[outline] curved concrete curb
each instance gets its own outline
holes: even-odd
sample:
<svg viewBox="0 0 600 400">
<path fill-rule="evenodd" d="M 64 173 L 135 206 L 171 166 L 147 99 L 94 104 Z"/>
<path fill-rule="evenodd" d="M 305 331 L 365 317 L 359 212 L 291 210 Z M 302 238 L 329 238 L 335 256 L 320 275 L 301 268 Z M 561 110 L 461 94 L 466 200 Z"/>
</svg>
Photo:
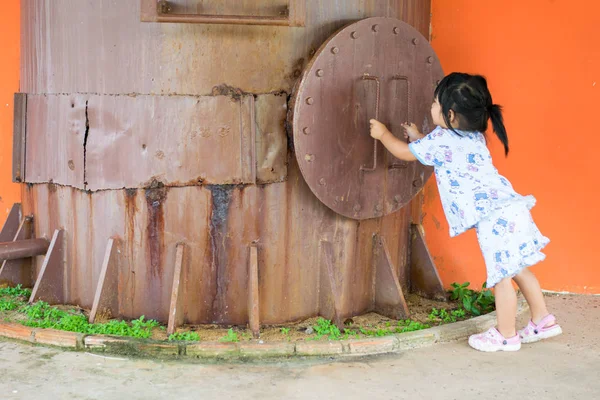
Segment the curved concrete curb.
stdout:
<svg viewBox="0 0 600 400">
<path fill-rule="evenodd" d="M 285 358 L 296 356 L 345 357 L 374 355 L 392 353 L 465 339 L 470 335 L 484 331 L 496 324 L 496 312 L 485 315 L 454 323 L 418 331 L 375 338 L 366 338 L 337 341 L 276 342 L 262 343 L 257 341 L 237 343 L 201 342 L 162 342 L 129 338 L 98 335 L 88 336 L 78 333 L 46 329 L 30 328 L 19 324 L 7 323 L 0 323 L 0 337 L 31 343 L 58 347 L 73 350 L 148 357 L 192 359 L 240 359 Z M 527 302 L 519 298 L 517 316 L 528 310 Z"/>
</svg>

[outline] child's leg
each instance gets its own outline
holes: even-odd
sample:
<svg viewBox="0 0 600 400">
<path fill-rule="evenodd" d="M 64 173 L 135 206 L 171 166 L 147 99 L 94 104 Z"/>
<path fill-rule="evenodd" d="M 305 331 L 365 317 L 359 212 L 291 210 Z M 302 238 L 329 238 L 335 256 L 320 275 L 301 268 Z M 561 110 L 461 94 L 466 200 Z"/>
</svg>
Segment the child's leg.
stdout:
<svg viewBox="0 0 600 400">
<path fill-rule="evenodd" d="M 531 319 L 536 325 L 545 317 L 549 314 L 541 288 L 537 279 L 533 273 L 527 268 L 523 270 L 513 278 L 519 287 L 529 305 L 531 314 Z"/>
<path fill-rule="evenodd" d="M 517 297 L 510 278 L 505 278 L 495 285 L 494 289 L 495 293 L 495 299 L 498 327 L 498 331 L 506 338 L 511 338 L 516 336 L 516 327 Z"/>
</svg>

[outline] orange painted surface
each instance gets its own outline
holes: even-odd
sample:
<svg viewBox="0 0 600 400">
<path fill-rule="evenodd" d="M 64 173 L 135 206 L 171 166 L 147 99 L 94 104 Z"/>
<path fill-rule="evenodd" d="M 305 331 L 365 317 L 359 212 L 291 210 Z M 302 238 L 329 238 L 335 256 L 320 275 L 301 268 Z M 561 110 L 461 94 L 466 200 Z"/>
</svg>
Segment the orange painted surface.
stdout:
<svg viewBox="0 0 600 400">
<path fill-rule="evenodd" d="M 0 39 L 2 44 L 0 48 L 0 91 L 0 228 L 3 224 L 14 202 L 20 202 L 20 186 L 12 183 L 12 145 L 13 123 L 13 94 L 19 90 L 19 68 L 20 62 L 19 58 L 20 34 L 20 1 L 16 0 L 4 1 L 0 15 Z"/>
<path fill-rule="evenodd" d="M 532 268 L 545 290 L 600 294 L 600 264 L 598 260 L 600 213 L 599 191 L 592 172 L 598 169 L 600 133 L 596 120 L 600 103 L 600 44 L 597 37 L 600 24 L 600 2 L 592 0 L 576 2 L 560 0 L 503 0 L 485 1 L 463 0 L 432 0 L 432 42 L 446 73 L 453 71 L 479 73 L 486 76 L 495 102 L 504 106 L 506 122 L 512 153 L 504 159 L 499 141 L 494 136 L 491 145 L 496 165 L 521 194 L 534 194 L 538 202 L 532 213 L 539 228 L 552 241 L 545 251 L 548 260 Z M 425 226 L 428 244 L 436 260 L 443 281 L 447 285 L 455 281 L 469 281 L 480 286 L 485 279 L 485 269 L 474 231 L 451 240 L 433 179 L 425 189 Z"/>
</svg>

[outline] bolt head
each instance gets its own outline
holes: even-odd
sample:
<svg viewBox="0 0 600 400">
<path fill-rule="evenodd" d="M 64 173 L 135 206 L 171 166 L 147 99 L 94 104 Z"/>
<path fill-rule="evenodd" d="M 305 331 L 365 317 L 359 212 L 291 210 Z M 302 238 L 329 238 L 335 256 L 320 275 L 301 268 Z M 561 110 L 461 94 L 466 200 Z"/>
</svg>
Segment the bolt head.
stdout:
<svg viewBox="0 0 600 400">
<path fill-rule="evenodd" d="M 331 50 L 332 53 L 334 54 L 338 54 L 339 52 L 339 48 L 337 47 L 333 47 Z"/>
<path fill-rule="evenodd" d="M 324 178 L 322 178 L 319 180 L 319 184 L 322 186 L 326 186 L 326 182 Z"/>
<path fill-rule="evenodd" d="M 353 209 L 355 212 L 359 212 L 361 209 L 362 208 L 360 204 L 355 204 L 353 208 Z"/>
<path fill-rule="evenodd" d="M 314 104 L 314 99 L 312 97 L 308 97 L 306 100 L 306 102 L 309 106 L 310 105 Z"/>
<path fill-rule="evenodd" d="M 303 133 L 306 135 L 310 134 L 311 132 L 310 128 L 308 127 L 304 127 L 303 129 Z"/>
<path fill-rule="evenodd" d="M 324 75 L 324 71 L 322 69 L 318 69 L 316 72 L 316 75 L 319 77 L 323 77 Z"/>
<path fill-rule="evenodd" d="M 354 31 L 351 33 L 351 37 L 354 39 L 357 39 L 359 35 L 358 34 L 356 31 Z"/>
<path fill-rule="evenodd" d="M 380 205 L 376 205 L 375 209 L 377 212 L 381 212 L 382 210 L 382 206 Z"/>
<path fill-rule="evenodd" d="M 373 33 L 374 32 L 378 32 L 379 30 L 379 25 L 376 24 L 372 26 Z"/>
<path fill-rule="evenodd" d="M 418 42 L 418 38 L 413 38 L 412 40 L 412 44 L 415 45 L 417 45 L 419 41 Z"/>
<path fill-rule="evenodd" d="M 393 33 L 395 34 L 399 34 L 399 30 L 400 31 L 398 27 L 394 27 L 393 29 Z"/>
<path fill-rule="evenodd" d="M 310 162 L 312 162 L 314 159 L 314 155 L 310 154 L 306 154 L 305 157 L 305 161 Z"/>
<path fill-rule="evenodd" d="M 427 59 L 427 63 L 430 64 L 432 64 L 434 59 L 432 58 L 434 57 L 429 56 Z"/>
</svg>

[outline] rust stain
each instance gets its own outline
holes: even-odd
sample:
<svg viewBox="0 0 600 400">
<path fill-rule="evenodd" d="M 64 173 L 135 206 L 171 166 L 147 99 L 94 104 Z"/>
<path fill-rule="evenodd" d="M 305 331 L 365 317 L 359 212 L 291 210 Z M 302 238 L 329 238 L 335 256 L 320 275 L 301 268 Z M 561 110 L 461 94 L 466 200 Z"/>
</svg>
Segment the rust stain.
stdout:
<svg viewBox="0 0 600 400">
<path fill-rule="evenodd" d="M 216 185 L 207 187 L 211 192 L 211 198 L 212 202 L 209 231 L 210 233 L 211 263 L 211 271 L 216 281 L 212 306 L 214 323 L 218 323 L 226 319 L 227 314 L 226 297 L 227 286 L 228 282 L 227 278 L 228 260 L 228 237 L 227 237 L 229 209 L 232 193 L 235 187 L 232 185 Z"/>
<path fill-rule="evenodd" d="M 148 211 L 148 217 L 146 230 L 149 252 L 150 273 L 154 277 L 159 277 L 162 271 L 164 250 L 164 214 L 163 205 L 167 195 L 167 188 L 161 185 L 157 187 L 145 190 L 145 195 Z"/>
<path fill-rule="evenodd" d="M 232 87 L 226 84 L 223 84 L 212 87 L 212 96 L 227 96 L 233 98 L 231 99 L 239 100 L 245 95 L 249 94 L 248 93 L 239 88 Z"/>
</svg>

